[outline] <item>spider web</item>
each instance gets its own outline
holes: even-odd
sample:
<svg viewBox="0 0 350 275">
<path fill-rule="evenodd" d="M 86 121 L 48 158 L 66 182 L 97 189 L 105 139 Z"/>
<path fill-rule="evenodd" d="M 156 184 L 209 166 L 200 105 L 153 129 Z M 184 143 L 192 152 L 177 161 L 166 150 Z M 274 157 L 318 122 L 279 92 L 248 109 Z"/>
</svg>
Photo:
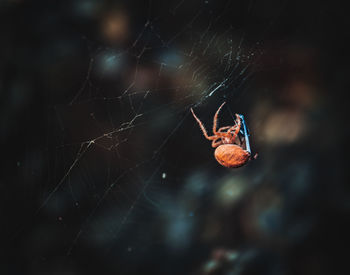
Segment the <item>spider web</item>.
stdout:
<svg viewBox="0 0 350 275">
<path fill-rule="evenodd" d="M 250 41 L 243 30 L 226 23 L 227 17 L 225 11 L 232 3 L 228 1 L 214 10 L 209 1 L 197 2 L 178 1 L 173 3 L 166 13 L 160 3 L 147 2 L 147 17 L 139 20 L 136 33 L 126 46 L 106 46 L 87 37 L 82 38 L 88 50 L 88 60 L 81 86 L 62 103 L 53 105 L 54 122 L 49 130 L 49 135 L 55 149 L 49 162 L 49 173 L 48 184 L 43 187 L 41 202 L 35 215 L 45 213 L 56 217 L 61 222 L 74 229 L 75 233 L 65 236 L 65 251 L 68 256 L 78 252 L 88 245 L 105 252 L 124 250 L 131 251 L 140 247 L 156 243 L 152 238 L 156 233 L 150 233 L 156 224 L 165 219 L 172 221 L 182 218 L 193 218 L 197 206 L 182 205 L 176 198 L 183 182 L 188 182 L 193 175 L 190 171 L 205 166 L 209 169 L 217 169 L 218 165 L 212 156 L 210 145 L 206 143 L 189 111 L 191 107 L 198 108 L 200 117 L 209 128 L 215 110 L 224 100 L 234 105 L 241 96 L 258 67 L 258 59 L 262 53 L 259 41 Z M 194 134 L 202 139 L 205 146 L 199 147 L 190 139 Z M 175 233 L 158 242 L 171 242 Z M 179 23 L 178 16 L 184 15 L 184 21 L 174 27 L 174 22 Z M 245 9 L 248 15 L 251 8 L 251 4 Z M 178 163 L 187 163 L 189 168 Z"/>
<path fill-rule="evenodd" d="M 303 274 L 315 269 L 323 274 L 334 274 L 344 266 L 343 244 L 348 232 L 349 205 L 345 149 L 347 108 L 344 99 L 348 64 L 344 60 L 344 10 L 341 6 L 328 3 L 293 1 L 133 0 L 40 1 L 2 1 L 0 5 L 3 35 L 1 95 L 3 99 L 0 138 L 4 141 L 1 186 L 4 225 L 3 230 L 1 274 L 259 274 Z M 218 127 L 232 126 L 236 114 L 242 114 L 250 130 L 252 153 L 259 152 L 259 158 L 238 169 L 228 169 L 219 165 L 214 157 L 214 150 L 190 112 L 191 107 L 211 135 L 214 113 L 221 105 Z"/>
</svg>

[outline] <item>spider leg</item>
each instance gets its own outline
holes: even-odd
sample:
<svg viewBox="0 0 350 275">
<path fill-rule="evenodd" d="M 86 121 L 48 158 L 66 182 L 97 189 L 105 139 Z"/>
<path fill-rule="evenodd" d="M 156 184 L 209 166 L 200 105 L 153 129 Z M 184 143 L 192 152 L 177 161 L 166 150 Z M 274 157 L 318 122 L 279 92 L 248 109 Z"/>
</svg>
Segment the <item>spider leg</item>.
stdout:
<svg viewBox="0 0 350 275">
<path fill-rule="evenodd" d="M 235 143 L 236 135 L 237 137 L 236 133 L 237 125 L 231 127 L 225 132 L 227 133 L 231 143 Z M 233 132 L 234 131 L 236 132 Z"/>
<path fill-rule="evenodd" d="M 224 132 L 229 134 L 230 133 L 237 128 L 237 125 L 233 125 L 235 126 L 231 126 L 221 127 L 224 128 L 229 129 Z"/>
<path fill-rule="evenodd" d="M 216 133 L 215 136 L 220 137 L 230 137 L 230 135 L 228 131 L 224 131 L 224 130 L 220 128 Z M 230 126 L 226 126 L 228 127 L 221 127 L 223 128 L 227 128 L 225 129 L 232 127 Z"/>
<path fill-rule="evenodd" d="M 218 133 L 222 133 L 226 135 L 224 136 L 227 137 L 230 141 L 230 143 L 235 143 L 235 138 L 233 138 L 232 133 L 236 128 L 238 126 L 236 125 L 232 126 L 228 126 L 222 127 L 218 130 Z M 222 132 L 223 131 L 225 132 Z"/>
<path fill-rule="evenodd" d="M 231 126 L 227 126 L 219 128 L 217 132 L 220 133 L 225 130 L 233 127 Z M 226 130 L 226 132 L 227 132 L 227 131 Z"/>
<path fill-rule="evenodd" d="M 218 147 L 218 146 L 223 144 L 223 142 L 221 138 L 219 136 L 218 138 L 212 141 L 212 147 L 214 148 Z"/>
<path fill-rule="evenodd" d="M 192 114 L 198 123 L 202 131 L 204 136 L 209 140 L 214 140 L 218 138 L 217 136 L 208 136 L 207 132 L 203 124 L 195 114 L 192 108 L 190 109 L 192 113 Z"/>
<path fill-rule="evenodd" d="M 223 103 L 222 103 L 220 107 L 218 109 L 215 114 L 213 122 L 213 132 L 215 136 L 217 134 L 217 130 L 215 129 L 217 129 L 217 125 L 218 115 L 221 109 L 226 102 L 225 102 Z"/>
<path fill-rule="evenodd" d="M 211 136 L 208 135 L 206 130 L 203 124 L 200 120 L 195 114 L 192 108 L 191 107 L 191 111 L 194 117 L 198 123 L 202 131 L 204 136 L 209 140 L 213 140 L 219 137 L 228 137 L 228 135 L 226 133 L 216 132 L 215 135 Z"/>
<path fill-rule="evenodd" d="M 228 138 L 231 142 L 232 139 L 232 133 L 231 133 L 234 129 L 235 131 L 236 125 L 234 126 L 228 126 L 222 127 L 218 130 L 216 135 L 219 136 Z M 226 130 L 227 129 L 229 130 Z"/>
<path fill-rule="evenodd" d="M 236 127 L 236 129 L 234 133 L 233 132 L 231 139 L 233 143 L 236 138 L 240 130 L 241 126 L 241 119 L 240 115 L 236 114 L 236 117 L 237 125 L 232 127 L 232 128 L 235 127 Z M 229 132 L 231 129 L 228 130 L 228 131 Z"/>
</svg>

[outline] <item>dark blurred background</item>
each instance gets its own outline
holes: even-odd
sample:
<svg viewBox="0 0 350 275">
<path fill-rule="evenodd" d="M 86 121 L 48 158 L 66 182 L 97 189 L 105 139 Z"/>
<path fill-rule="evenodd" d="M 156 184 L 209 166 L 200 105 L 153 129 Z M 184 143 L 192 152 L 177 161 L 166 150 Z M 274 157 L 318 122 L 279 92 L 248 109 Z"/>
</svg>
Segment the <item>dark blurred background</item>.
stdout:
<svg viewBox="0 0 350 275">
<path fill-rule="evenodd" d="M 100 0 L 48 1 L 1 0 L 0 5 L 0 92 L 0 136 L 2 151 L 0 187 L 1 225 L 0 274 L 284 274 L 348 274 L 348 245 L 350 201 L 346 170 L 347 166 L 348 108 L 346 98 L 349 74 L 347 39 L 349 24 L 347 8 L 334 2 L 304 1 L 191 1 L 122 1 Z M 232 125 L 234 112 L 245 114 L 251 135 L 252 150 L 260 156 L 239 169 L 225 169 L 215 161 L 210 143 L 204 137 L 189 111 L 191 106 L 209 130 L 216 110 L 225 100 L 226 104 L 220 114 L 220 126 Z"/>
</svg>

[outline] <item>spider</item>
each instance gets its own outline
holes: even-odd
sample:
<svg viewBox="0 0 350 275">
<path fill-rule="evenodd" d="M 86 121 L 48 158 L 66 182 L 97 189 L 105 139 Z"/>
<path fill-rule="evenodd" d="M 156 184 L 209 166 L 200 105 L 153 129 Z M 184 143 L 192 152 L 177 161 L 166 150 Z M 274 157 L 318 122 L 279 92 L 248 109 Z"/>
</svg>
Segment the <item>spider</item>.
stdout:
<svg viewBox="0 0 350 275">
<path fill-rule="evenodd" d="M 217 130 L 217 125 L 218 115 L 221 109 L 226 102 L 224 102 L 218 109 L 215 114 L 213 122 L 213 136 L 208 136 L 207 132 L 203 124 L 195 114 L 191 107 L 191 111 L 194 117 L 198 123 L 202 131 L 205 138 L 212 141 L 212 147 L 216 149 L 214 153 L 215 158 L 221 165 L 229 168 L 233 168 L 240 167 L 246 164 L 251 158 L 251 153 L 249 141 L 248 137 L 249 137 L 243 115 L 236 114 L 235 125 L 222 127 Z M 239 136 L 239 132 L 244 136 L 245 145 L 243 148 L 243 142 Z M 241 125 L 243 125 L 243 132 L 241 129 Z M 257 154 L 253 157 L 256 158 Z"/>
</svg>

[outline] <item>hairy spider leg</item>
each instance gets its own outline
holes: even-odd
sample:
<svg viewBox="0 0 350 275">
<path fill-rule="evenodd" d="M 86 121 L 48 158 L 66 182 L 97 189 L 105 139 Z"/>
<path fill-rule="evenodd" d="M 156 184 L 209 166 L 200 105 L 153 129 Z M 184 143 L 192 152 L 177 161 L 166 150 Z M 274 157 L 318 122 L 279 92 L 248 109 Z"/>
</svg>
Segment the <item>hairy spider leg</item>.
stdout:
<svg viewBox="0 0 350 275">
<path fill-rule="evenodd" d="M 192 114 L 198 123 L 202 131 L 204 136 L 209 140 L 214 140 L 218 138 L 215 136 L 208 136 L 207 132 L 203 124 L 195 114 L 192 108 L 190 109 L 192 113 Z"/>
<path fill-rule="evenodd" d="M 212 147 L 215 148 L 219 146 L 220 145 L 224 144 L 221 137 L 218 137 L 218 138 L 212 141 Z"/>
<path fill-rule="evenodd" d="M 240 119 L 241 118 L 243 126 L 243 130 L 245 139 L 246 147 L 246 152 L 247 150 L 250 154 L 251 152 L 249 140 L 249 135 L 247 131 L 246 123 L 245 122 L 244 117 L 243 115 L 239 115 Z"/>
<path fill-rule="evenodd" d="M 217 125 L 218 115 L 221 109 L 226 102 L 222 103 L 221 105 L 216 112 L 214 116 L 213 123 L 213 132 L 215 136 L 218 133 L 216 129 L 217 129 Z"/>
<path fill-rule="evenodd" d="M 241 124 L 240 116 L 237 114 L 236 113 L 236 118 L 235 125 L 233 126 L 229 126 L 221 127 L 218 131 L 219 134 L 223 129 L 228 129 L 227 131 L 222 134 L 226 134 L 225 137 L 229 139 L 229 141 L 225 143 L 234 144 L 235 142 L 235 140 L 239 132 L 240 132 Z M 235 131 L 234 133 L 230 133 L 233 131 Z"/>
<path fill-rule="evenodd" d="M 218 116 L 221 109 L 226 102 L 223 102 L 219 108 L 218 109 L 214 116 L 213 125 L 213 131 L 214 135 L 223 137 L 228 138 L 230 139 L 230 143 L 234 143 L 234 141 L 239 131 L 232 136 L 230 135 L 230 131 L 234 131 L 232 130 L 236 127 L 240 128 L 240 119 L 238 115 L 236 113 L 236 117 L 239 122 L 238 121 L 238 125 L 235 120 L 235 124 L 237 125 L 231 126 L 227 126 L 219 128 L 218 132 L 217 129 L 216 131 L 217 127 Z M 224 129 L 230 129 L 225 132 L 220 132 Z"/>
<path fill-rule="evenodd" d="M 241 120 L 239 115 L 237 113 L 236 115 L 236 121 L 235 121 L 237 124 L 228 130 L 228 132 L 232 130 L 236 127 L 237 127 L 234 133 L 232 134 L 231 139 L 231 140 L 233 144 L 240 130 L 241 126 Z"/>
<path fill-rule="evenodd" d="M 232 128 L 232 126 L 223 126 L 225 127 L 220 127 L 217 132 L 219 133 L 223 133 L 221 132 L 227 129 Z"/>
<path fill-rule="evenodd" d="M 200 120 L 195 114 L 192 108 L 190 109 L 192 113 L 192 114 L 198 123 L 202 131 L 204 136 L 209 140 L 213 140 L 218 138 L 219 137 L 228 137 L 228 134 L 226 133 L 215 133 L 215 135 L 211 136 L 208 135 L 206 130 L 203 124 Z"/>
<path fill-rule="evenodd" d="M 230 143 L 235 143 L 236 135 L 237 137 L 236 130 L 237 132 L 237 126 L 234 126 L 230 127 L 227 131 L 227 132 L 229 136 L 228 136 L 230 140 Z M 234 130 L 235 132 L 233 132 Z"/>
</svg>

